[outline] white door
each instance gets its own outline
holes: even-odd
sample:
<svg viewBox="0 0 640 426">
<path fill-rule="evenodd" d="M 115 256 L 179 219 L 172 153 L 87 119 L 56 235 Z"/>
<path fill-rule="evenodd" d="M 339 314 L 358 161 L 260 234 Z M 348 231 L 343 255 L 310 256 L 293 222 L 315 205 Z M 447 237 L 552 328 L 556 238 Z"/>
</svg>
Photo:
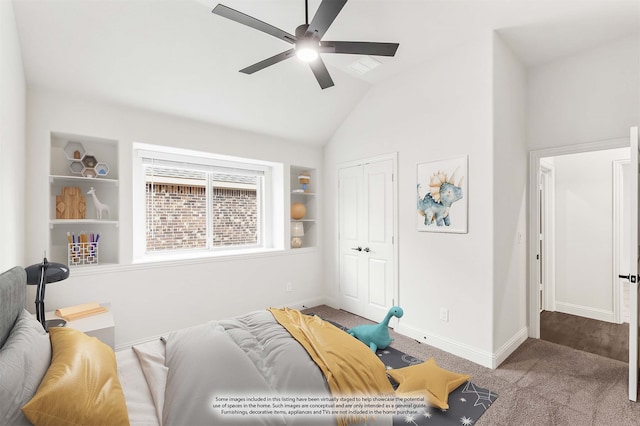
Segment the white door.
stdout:
<svg viewBox="0 0 640 426">
<path fill-rule="evenodd" d="M 630 312 L 629 331 L 629 399 L 633 401 L 637 401 L 638 387 L 638 375 L 639 371 L 638 356 L 638 330 L 639 321 L 638 300 L 638 276 L 640 257 L 639 259 L 638 247 L 639 237 L 638 233 L 639 229 L 638 223 L 639 193 L 640 167 L 639 140 L 638 127 L 632 127 L 630 134 L 630 155 L 631 177 L 629 185 L 630 209 L 630 226 L 629 245 L 630 268 L 628 278 L 630 282 L 629 293 Z"/>
<path fill-rule="evenodd" d="M 394 243 L 394 214 L 395 210 L 394 177 L 395 159 L 382 159 L 377 161 L 341 168 L 339 174 L 339 271 L 340 304 L 343 309 L 374 321 L 381 321 L 395 301 L 396 288 L 395 279 L 396 269 Z"/>
</svg>

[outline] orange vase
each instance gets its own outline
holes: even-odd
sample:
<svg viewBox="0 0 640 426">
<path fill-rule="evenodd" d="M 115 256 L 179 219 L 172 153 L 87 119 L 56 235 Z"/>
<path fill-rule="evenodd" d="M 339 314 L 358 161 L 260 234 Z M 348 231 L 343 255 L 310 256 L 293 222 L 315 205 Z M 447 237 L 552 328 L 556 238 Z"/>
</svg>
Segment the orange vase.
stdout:
<svg viewBox="0 0 640 426">
<path fill-rule="evenodd" d="M 303 219 L 306 213 L 306 208 L 304 204 L 297 202 L 291 204 L 291 218 L 297 220 Z"/>
</svg>

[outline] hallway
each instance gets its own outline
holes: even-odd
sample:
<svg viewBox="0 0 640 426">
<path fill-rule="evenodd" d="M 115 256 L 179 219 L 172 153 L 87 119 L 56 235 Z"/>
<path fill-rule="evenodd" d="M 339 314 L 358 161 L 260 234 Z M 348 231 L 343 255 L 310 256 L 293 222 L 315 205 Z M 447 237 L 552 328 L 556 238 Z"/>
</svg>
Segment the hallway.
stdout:
<svg viewBox="0 0 640 426">
<path fill-rule="evenodd" d="M 625 362 L 628 362 L 628 337 L 629 327 L 628 323 L 617 324 L 595 320 L 558 312 L 543 311 L 540 315 L 540 339 L 551 342 Z"/>
</svg>

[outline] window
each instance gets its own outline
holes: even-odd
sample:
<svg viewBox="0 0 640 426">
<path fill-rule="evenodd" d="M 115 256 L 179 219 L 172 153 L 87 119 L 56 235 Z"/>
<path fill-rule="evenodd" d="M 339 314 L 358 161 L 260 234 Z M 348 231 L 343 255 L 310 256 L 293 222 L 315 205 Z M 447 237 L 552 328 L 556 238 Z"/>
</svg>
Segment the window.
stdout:
<svg viewBox="0 0 640 426">
<path fill-rule="evenodd" d="M 272 206 L 273 182 L 273 170 L 276 165 L 252 160 L 216 156 L 212 154 L 188 152 L 182 150 L 145 146 L 137 144 L 138 179 L 134 179 L 134 198 L 139 200 L 141 213 L 134 208 L 136 220 L 144 223 L 144 237 L 137 231 L 136 258 L 148 258 L 160 255 L 178 255 L 202 253 L 213 253 L 273 248 Z"/>
</svg>

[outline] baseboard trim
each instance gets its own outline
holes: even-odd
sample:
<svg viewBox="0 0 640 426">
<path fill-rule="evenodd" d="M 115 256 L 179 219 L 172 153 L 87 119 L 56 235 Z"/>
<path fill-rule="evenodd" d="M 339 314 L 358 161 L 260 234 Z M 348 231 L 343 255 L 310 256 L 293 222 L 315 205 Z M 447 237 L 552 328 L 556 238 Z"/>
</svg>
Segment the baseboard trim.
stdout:
<svg viewBox="0 0 640 426">
<path fill-rule="evenodd" d="M 528 337 L 528 327 L 521 328 L 518 332 L 495 353 L 491 353 L 447 338 L 430 333 L 405 325 L 401 325 L 395 330 L 401 334 L 410 337 L 422 343 L 430 345 L 488 368 L 495 369 L 511 355 Z"/>
<path fill-rule="evenodd" d="M 559 302 L 556 301 L 555 304 L 556 312 L 559 312 L 579 316 L 607 322 L 615 322 L 613 312 L 596 308 L 572 304 L 571 303 Z"/>
<path fill-rule="evenodd" d="M 496 368 L 503 362 L 523 343 L 525 342 L 528 337 L 528 328 L 526 326 L 522 328 L 507 342 L 493 355 L 492 369 Z"/>
<path fill-rule="evenodd" d="M 330 299 L 325 297 L 318 297 L 296 301 L 283 304 L 282 307 L 287 307 L 293 309 L 301 310 L 309 308 L 320 305 L 327 305 Z"/>
<path fill-rule="evenodd" d="M 417 329 L 406 325 L 400 324 L 396 329 L 397 332 L 408 337 L 410 337 L 418 341 L 429 345 L 466 359 L 488 368 L 494 368 L 494 354 L 453 340 Z"/>
</svg>

